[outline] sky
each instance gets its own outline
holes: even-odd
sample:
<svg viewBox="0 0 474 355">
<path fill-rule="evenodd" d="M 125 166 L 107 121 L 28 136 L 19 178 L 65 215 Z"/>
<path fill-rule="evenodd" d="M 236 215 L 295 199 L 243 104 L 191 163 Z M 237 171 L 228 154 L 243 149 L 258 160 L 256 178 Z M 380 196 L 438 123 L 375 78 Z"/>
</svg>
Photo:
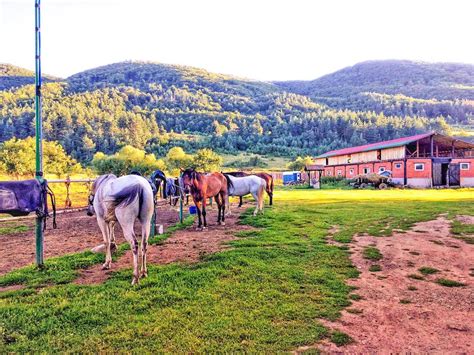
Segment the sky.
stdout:
<svg viewBox="0 0 474 355">
<path fill-rule="evenodd" d="M 386 59 L 403 59 L 432 62 L 458 62 L 474 64 L 473 27 L 474 0 L 431 1 L 425 0 L 224 0 L 43 0 L 41 5 L 42 15 L 42 73 L 63 77 L 98 66 L 126 60 L 142 60 L 199 67 L 210 71 L 259 80 L 310 80 L 362 61 Z M 0 63 L 8 63 L 34 70 L 34 0 L 0 0 Z"/>
</svg>

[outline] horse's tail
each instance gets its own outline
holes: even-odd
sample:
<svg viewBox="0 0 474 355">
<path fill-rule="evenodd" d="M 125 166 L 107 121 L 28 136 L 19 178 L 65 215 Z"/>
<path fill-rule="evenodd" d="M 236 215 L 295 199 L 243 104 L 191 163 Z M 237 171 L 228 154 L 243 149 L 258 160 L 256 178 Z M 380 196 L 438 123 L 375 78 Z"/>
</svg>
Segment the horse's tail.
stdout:
<svg viewBox="0 0 474 355">
<path fill-rule="evenodd" d="M 269 174 L 269 178 L 270 182 L 271 183 L 267 184 L 267 194 L 269 195 L 270 199 L 270 205 L 274 204 L 273 203 L 273 197 L 274 185 L 274 181 L 273 176 Z"/>
<path fill-rule="evenodd" d="M 258 196 L 259 208 L 262 209 L 263 209 L 264 202 L 264 198 L 263 196 L 265 191 L 267 187 L 267 184 L 265 180 L 263 179 L 262 178 L 262 182 L 258 190 Z"/>
<path fill-rule="evenodd" d="M 141 184 L 137 183 L 138 184 L 131 185 L 126 187 L 112 196 L 112 203 L 108 213 L 109 217 L 114 212 L 115 208 L 120 207 L 125 207 L 130 205 L 138 200 L 138 209 L 139 213 L 138 218 L 140 218 L 144 201 L 144 188 Z"/>
</svg>

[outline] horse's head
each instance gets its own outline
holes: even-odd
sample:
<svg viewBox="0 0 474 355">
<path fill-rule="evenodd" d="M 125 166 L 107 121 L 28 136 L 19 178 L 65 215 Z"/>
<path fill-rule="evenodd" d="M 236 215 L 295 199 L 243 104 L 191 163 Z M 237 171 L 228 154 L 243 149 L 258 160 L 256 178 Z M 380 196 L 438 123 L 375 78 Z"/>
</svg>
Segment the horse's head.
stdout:
<svg viewBox="0 0 474 355">
<path fill-rule="evenodd" d="M 150 178 L 157 188 L 158 190 L 160 187 L 162 182 L 165 183 L 166 181 L 166 177 L 163 171 L 159 170 L 155 170 L 152 174 Z"/>
<path fill-rule="evenodd" d="M 93 182 L 89 197 L 88 198 L 87 216 L 92 216 L 95 214 L 94 203 L 95 197 L 100 187 L 105 181 L 111 178 L 116 178 L 116 176 L 112 174 L 105 174 L 107 175 L 102 175 L 100 176 Z"/>
<path fill-rule="evenodd" d="M 196 172 L 194 168 L 189 168 L 185 170 L 183 170 L 181 176 L 181 180 L 183 184 L 184 188 L 188 188 L 192 186 L 193 185 L 195 180 L 199 178 L 198 177 L 199 173 Z"/>
</svg>

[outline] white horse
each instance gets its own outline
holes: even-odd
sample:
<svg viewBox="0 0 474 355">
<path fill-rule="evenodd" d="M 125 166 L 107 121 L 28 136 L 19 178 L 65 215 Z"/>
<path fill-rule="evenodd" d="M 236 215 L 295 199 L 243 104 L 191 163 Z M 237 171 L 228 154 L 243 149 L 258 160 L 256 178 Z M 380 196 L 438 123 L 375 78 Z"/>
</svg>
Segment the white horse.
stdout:
<svg viewBox="0 0 474 355">
<path fill-rule="evenodd" d="M 112 258 L 111 244 L 115 244 L 114 227 L 117 220 L 120 225 L 125 238 L 130 244 L 133 255 L 133 268 L 134 266 L 132 285 L 138 283 L 140 277 L 147 277 L 146 257 L 148 238 L 150 234 L 151 221 L 154 208 L 154 202 L 152 189 L 149 183 L 145 178 L 135 175 L 128 175 L 118 178 L 112 174 L 99 176 L 94 182 L 89 200 L 88 215 L 92 215 L 96 212 L 97 221 L 103 235 L 104 241 L 106 248 L 106 257 L 103 265 L 103 269 L 107 269 L 111 268 Z M 140 273 L 138 266 L 138 251 L 139 245 L 134 230 L 134 222 L 138 218 L 142 226 L 141 237 L 141 258 Z"/>
<path fill-rule="evenodd" d="M 231 175 L 224 174 L 228 181 L 228 196 L 244 196 L 248 194 L 252 194 L 256 202 L 256 208 L 253 213 L 254 217 L 260 210 L 263 214 L 264 199 L 263 194 L 266 188 L 266 181 L 263 179 L 254 175 L 247 176 L 243 177 L 235 177 Z M 230 208 L 229 197 L 227 197 L 227 202 L 228 214 L 230 214 Z"/>
</svg>

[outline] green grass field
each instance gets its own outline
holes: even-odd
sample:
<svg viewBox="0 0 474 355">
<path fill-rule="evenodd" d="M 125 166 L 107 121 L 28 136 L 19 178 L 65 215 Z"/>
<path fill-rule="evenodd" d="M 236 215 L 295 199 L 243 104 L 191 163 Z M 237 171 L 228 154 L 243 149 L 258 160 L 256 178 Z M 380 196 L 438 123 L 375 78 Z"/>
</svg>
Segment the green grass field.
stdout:
<svg viewBox="0 0 474 355">
<path fill-rule="evenodd" d="M 434 219 L 439 213 L 447 213 L 450 219 L 457 214 L 474 214 L 474 190 L 321 190 L 281 190 L 276 191 L 275 205 L 256 218 L 246 212 L 240 222 L 257 227 L 256 231 L 241 232 L 228 250 L 206 257 L 195 265 L 175 264 L 149 267 L 149 276 L 137 287 L 130 286 L 131 270 L 116 273 L 103 285 L 82 286 L 71 283 L 79 269 L 102 261 L 103 257 L 87 253 L 74 254 L 49 260 L 44 271 L 27 268 L 0 277 L 0 285 L 25 284 L 25 289 L 0 293 L 0 352 L 160 352 L 279 352 L 293 350 L 299 346 L 313 344 L 323 339 L 342 344 L 351 340 L 343 333 L 326 329 L 317 318 L 336 319 L 343 308 L 348 307 L 357 296 L 345 282 L 359 274 L 351 264 L 347 248 L 326 244 L 325 238 L 332 225 L 340 226 L 334 238 L 341 242 L 350 242 L 353 234 L 366 232 L 378 236 L 389 235 L 393 229 L 408 229 L 416 222 Z"/>
</svg>

